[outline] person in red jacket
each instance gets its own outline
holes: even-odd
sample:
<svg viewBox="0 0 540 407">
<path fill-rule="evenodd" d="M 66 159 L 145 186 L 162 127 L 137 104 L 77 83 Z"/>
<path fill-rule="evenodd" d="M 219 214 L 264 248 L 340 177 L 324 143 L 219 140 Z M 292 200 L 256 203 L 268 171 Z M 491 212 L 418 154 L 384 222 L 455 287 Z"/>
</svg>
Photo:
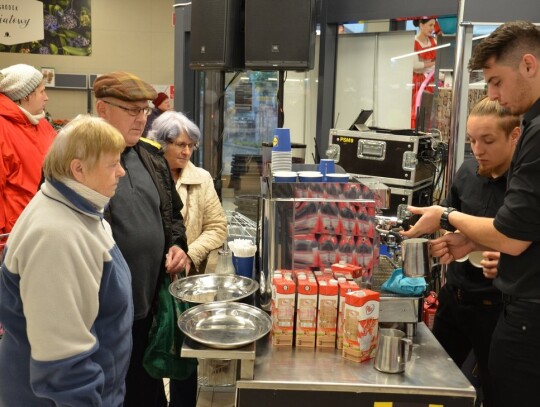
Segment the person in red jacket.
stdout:
<svg viewBox="0 0 540 407">
<path fill-rule="evenodd" d="M 33 67 L 25 64 L 16 64 L 0 70 L 0 226 L 0 234 L 9 233 L 20 214 L 39 188 L 43 160 L 56 135 L 55 131 L 45 118 L 44 106 L 48 100 L 42 73 Z"/>
</svg>

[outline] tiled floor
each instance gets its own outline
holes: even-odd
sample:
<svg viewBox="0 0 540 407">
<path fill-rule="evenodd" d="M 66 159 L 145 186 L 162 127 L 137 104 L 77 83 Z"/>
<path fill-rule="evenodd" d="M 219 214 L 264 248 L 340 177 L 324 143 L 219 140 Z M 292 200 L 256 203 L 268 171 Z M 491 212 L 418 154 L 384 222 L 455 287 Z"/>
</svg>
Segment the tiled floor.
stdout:
<svg viewBox="0 0 540 407">
<path fill-rule="evenodd" d="M 199 386 L 198 396 L 197 403 L 197 407 L 235 407 L 235 386 L 221 387 L 207 387 Z M 167 399 L 169 395 L 168 388 L 168 379 L 164 379 L 164 383 L 166 391 Z"/>
<path fill-rule="evenodd" d="M 235 407 L 235 387 L 233 386 L 231 387 L 199 387 L 199 393 L 198 398 L 197 407 Z"/>
</svg>

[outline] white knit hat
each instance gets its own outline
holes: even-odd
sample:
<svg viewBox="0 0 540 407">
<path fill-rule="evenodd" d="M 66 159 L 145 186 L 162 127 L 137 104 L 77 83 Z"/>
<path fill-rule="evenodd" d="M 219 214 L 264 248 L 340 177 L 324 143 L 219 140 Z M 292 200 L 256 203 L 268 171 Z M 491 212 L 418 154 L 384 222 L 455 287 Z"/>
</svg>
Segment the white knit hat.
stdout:
<svg viewBox="0 0 540 407">
<path fill-rule="evenodd" d="M 0 70 L 0 93 L 2 93 L 14 101 L 18 101 L 24 98 L 33 92 L 41 83 L 43 79 L 42 73 L 30 65 L 22 64 L 16 64 Z"/>
</svg>

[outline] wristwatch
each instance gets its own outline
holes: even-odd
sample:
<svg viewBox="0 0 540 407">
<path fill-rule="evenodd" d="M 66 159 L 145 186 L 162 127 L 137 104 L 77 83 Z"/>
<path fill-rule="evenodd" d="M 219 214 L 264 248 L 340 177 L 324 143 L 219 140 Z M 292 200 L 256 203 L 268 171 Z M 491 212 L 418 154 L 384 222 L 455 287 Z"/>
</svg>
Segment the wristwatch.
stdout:
<svg viewBox="0 0 540 407">
<path fill-rule="evenodd" d="M 457 229 L 449 223 L 448 217 L 451 212 L 456 211 L 456 209 L 452 207 L 446 207 L 440 218 L 440 227 L 450 232 L 453 232 Z"/>
</svg>

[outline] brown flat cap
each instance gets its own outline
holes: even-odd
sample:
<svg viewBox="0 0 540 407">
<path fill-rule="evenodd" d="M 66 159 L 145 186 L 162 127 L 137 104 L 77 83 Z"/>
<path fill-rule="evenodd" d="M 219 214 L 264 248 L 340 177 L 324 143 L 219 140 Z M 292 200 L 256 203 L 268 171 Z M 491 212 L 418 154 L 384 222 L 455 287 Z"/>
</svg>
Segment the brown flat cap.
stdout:
<svg viewBox="0 0 540 407">
<path fill-rule="evenodd" d="M 138 77 L 128 72 L 117 71 L 98 76 L 94 82 L 94 93 L 96 98 L 112 97 L 126 101 L 154 100 L 158 94 L 152 86 Z"/>
</svg>

